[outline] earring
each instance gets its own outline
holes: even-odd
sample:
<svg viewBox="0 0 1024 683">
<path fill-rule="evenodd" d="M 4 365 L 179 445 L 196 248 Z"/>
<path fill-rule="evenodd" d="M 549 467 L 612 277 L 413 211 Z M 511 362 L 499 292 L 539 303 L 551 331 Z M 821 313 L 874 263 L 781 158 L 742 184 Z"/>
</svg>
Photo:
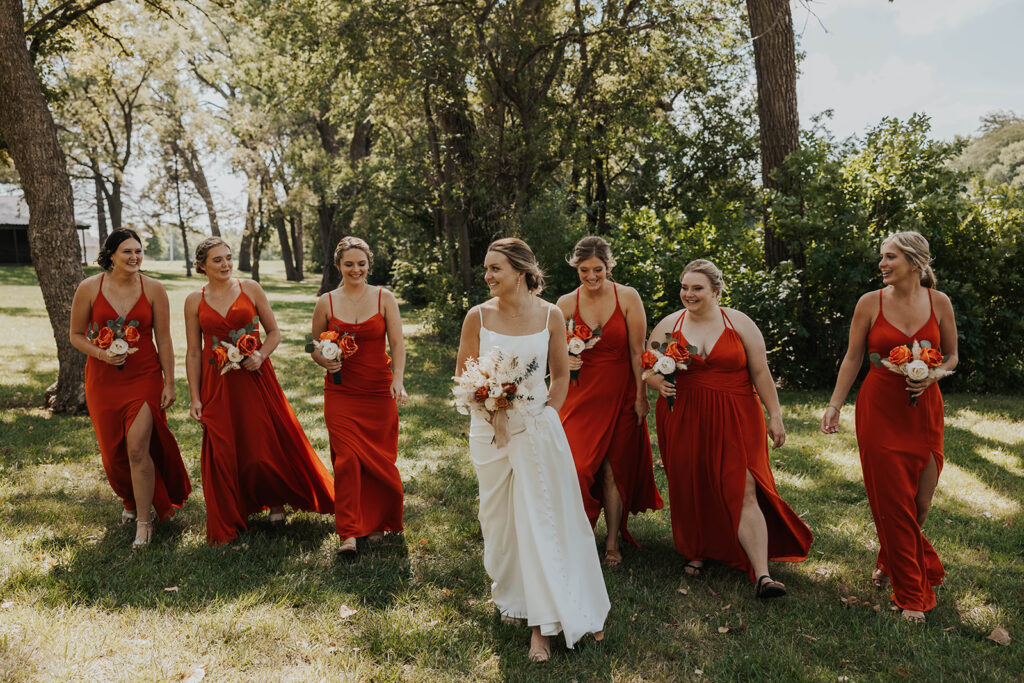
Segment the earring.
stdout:
<svg viewBox="0 0 1024 683">
<path fill-rule="evenodd" d="M 522 276 L 520 276 L 517 280 L 517 284 L 515 294 L 517 297 L 519 292 L 522 280 Z"/>
</svg>

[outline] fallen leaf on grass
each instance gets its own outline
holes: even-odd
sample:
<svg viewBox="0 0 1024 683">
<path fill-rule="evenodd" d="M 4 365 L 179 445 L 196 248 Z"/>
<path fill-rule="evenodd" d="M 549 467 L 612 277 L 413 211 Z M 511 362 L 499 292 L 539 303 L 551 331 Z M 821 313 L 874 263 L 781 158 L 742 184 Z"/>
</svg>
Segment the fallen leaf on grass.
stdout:
<svg viewBox="0 0 1024 683">
<path fill-rule="evenodd" d="M 352 616 L 358 612 L 358 610 L 349 607 L 343 604 L 339 609 L 338 615 L 342 619 L 346 619 Z"/>
<path fill-rule="evenodd" d="M 719 593 L 709 586 L 708 587 L 709 591 L 713 597 L 718 597 Z"/>
<path fill-rule="evenodd" d="M 170 586 L 168 587 L 164 587 L 164 592 L 178 592 L 178 589 L 179 590 L 177 586 Z"/>
<path fill-rule="evenodd" d="M 694 671 L 695 675 L 699 675 L 697 676 L 703 675 L 703 673 L 704 673 L 702 669 L 695 669 Z"/>
<path fill-rule="evenodd" d="M 1005 629 L 997 627 L 986 637 L 988 639 L 1001 645 L 1009 645 L 1011 641 L 1010 635 Z"/>
<path fill-rule="evenodd" d="M 829 573 L 827 569 L 823 568 L 819 568 L 814 571 L 815 575 L 819 577 L 826 577 Z"/>
<path fill-rule="evenodd" d="M 901 676 L 904 677 L 909 677 L 910 673 L 905 669 L 901 667 L 897 669 L 896 673 Z"/>
<path fill-rule="evenodd" d="M 731 606 L 731 603 L 726 605 L 721 608 L 722 611 L 728 610 Z"/>
<path fill-rule="evenodd" d="M 817 642 L 818 638 L 812 636 L 807 634 L 801 634 L 802 637 L 812 642 Z"/>
<path fill-rule="evenodd" d="M 183 683 L 198 683 L 205 678 L 206 672 L 204 668 L 200 667 L 196 667 L 183 679 Z"/>
<path fill-rule="evenodd" d="M 680 587 L 677 590 L 678 593 L 684 595 L 688 595 L 688 590 L 689 589 Z"/>
<path fill-rule="evenodd" d="M 950 632 L 954 630 L 955 628 L 955 626 L 951 626 L 943 629 L 944 632 Z"/>
<path fill-rule="evenodd" d="M 419 543 L 419 546 L 423 547 L 427 545 L 428 542 L 427 539 L 421 539 Z"/>
<path fill-rule="evenodd" d="M 837 679 L 838 682 L 843 683 L 849 681 L 849 677 L 847 676 L 838 676 Z"/>
<path fill-rule="evenodd" d="M 844 604 L 849 605 L 856 605 L 860 603 L 860 599 L 855 596 L 849 595 L 851 596 L 840 597 L 840 601 Z"/>
<path fill-rule="evenodd" d="M 447 588 L 443 588 L 440 593 L 440 594 L 442 598 L 446 598 L 450 596 L 451 595 L 451 591 Z"/>
<path fill-rule="evenodd" d="M 738 625 L 734 626 L 728 624 L 724 626 L 719 626 L 717 630 L 721 634 L 729 633 L 730 632 L 734 633 L 738 633 L 746 629 L 746 625 L 741 621 Z"/>
<path fill-rule="evenodd" d="M 728 633 L 730 629 L 728 626 L 719 626 L 717 630 L 720 634 Z"/>
<path fill-rule="evenodd" d="M 876 604 L 873 606 L 873 610 L 876 612 L 880 612 L 881 609 L 880 604 Z"/>
<path fill-rule="evenodd" d="M 1003 526 L 1006 527 L 1010 527 L 1012 526 L 1012 522 L 1011 520 L 1007 520 L 1003 522 Z"/>
</svg>

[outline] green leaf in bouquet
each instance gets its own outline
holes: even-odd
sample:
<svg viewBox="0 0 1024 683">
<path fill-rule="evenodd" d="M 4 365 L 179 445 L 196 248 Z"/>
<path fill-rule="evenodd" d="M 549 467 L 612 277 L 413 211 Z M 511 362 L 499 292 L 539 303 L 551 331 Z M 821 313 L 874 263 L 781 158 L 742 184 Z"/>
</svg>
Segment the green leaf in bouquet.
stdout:
<svg viewBox="0 0 1024 683">
<path fill-rule="evenodd" d="M 594 336 L 601 336 L 602 332 L 602 327 L 603 326 L 599 325 L 592 331 Z"/>
<path fill-rule="evenodd" d="M 690 344 L 686 346 L 686 350 L 692 355 L 697 355 L 698 350 L 696 346 L 692 344 Z"/>
<path fill-rule="evenodd" d="M 665 335 L 666 340 L 665 343 L 666 345 L 673 342 L 675 340 L 671 332 L 666 332 Z"/>
<path fill-rule="evenodd" d="M 305 346 L 305 352 L 307 353 L 311 353 L 315 350 L 315 346 L 313 345 L 312 341 L 309 341 Z"/>
<path fill-rule="evenodd" d="M 220 341 L 216 335 L 212 335 L 212 342 L 215 347 L 219 345 L 220 345 Z"/>
<path fill-rule="evenodd" d="M 876 352 L 872 352 L 869 356 L 870 362 L 877 368 L 883 367 L 881 363 L 881 356 Z"/>
<path fill-rule="evenodd" d="M 258 315 L 256 315 L 252 318 L 251 325 L 255 328 L 259 323 L 259 319 Z"/>
<path fill-rule="evenodd" d="M 919 342 L 919 344 L 921 348 L 931 348 L 932 346 L 931 342 L 927 340 L 923 340 Z"/>
<path fill-rule="evenodd" d="M 136 327 L 136 328 L 140 327 L 140 324 L 138 320 L 133 320 L 127 323 L 128 328 L 129 327 Z"/>
<path fill-rule="evenodd" d="M 661 347 L 661 343 L 656 341 L 652 341 L 650 344 L 652 350 L 657 350 Z"/>
</svg>

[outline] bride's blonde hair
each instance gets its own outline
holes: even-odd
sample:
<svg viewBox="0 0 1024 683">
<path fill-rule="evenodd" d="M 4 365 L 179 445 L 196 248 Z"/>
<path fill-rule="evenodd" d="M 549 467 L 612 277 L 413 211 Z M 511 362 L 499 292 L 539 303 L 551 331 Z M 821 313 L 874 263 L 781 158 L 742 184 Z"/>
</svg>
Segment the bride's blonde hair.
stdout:
<svg viewBox="0 0 1024 683">
<path fill-rule="evenodd" d="M 499 253 L 506 257 L 513 269 L 524 274 L 525 283 L 529 292 L 533 294 L 538 294 L 544 289 L 544 275 L 532 250 L 526 242 L 518 238 L 504 238 L 493 241 L 489 246 L 487 251 Z"/>
</svg>

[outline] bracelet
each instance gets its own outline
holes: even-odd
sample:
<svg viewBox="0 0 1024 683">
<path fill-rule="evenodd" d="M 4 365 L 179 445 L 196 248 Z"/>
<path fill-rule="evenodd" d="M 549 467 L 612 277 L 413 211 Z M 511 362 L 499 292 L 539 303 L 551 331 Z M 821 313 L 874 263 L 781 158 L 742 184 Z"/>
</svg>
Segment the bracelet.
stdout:
<svg viewBox="0 0 1024 683">
<path fill-rule="evenodd" d="M 829 403 L 827 408 L 832 408 L 836 410 L 837 412 L 841 412 L 841 406 L 837 406 L 831 403 Z"/>
</svg>

